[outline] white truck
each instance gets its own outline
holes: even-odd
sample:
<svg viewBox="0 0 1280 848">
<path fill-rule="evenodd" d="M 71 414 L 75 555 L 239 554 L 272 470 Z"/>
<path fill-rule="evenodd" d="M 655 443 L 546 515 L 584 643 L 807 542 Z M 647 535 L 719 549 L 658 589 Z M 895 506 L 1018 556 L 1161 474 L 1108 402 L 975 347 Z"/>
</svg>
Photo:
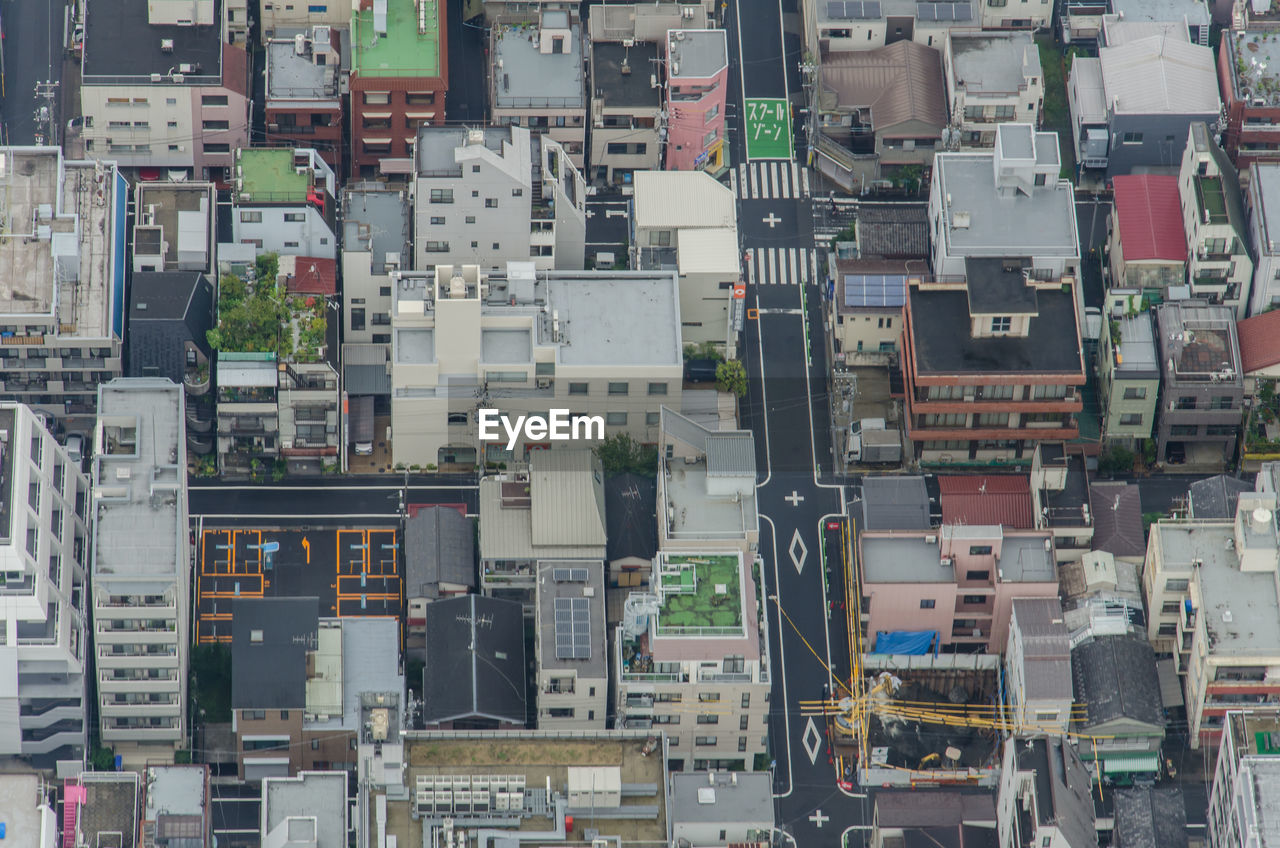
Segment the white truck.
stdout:
<svg viewBox="0 0 1280 848">
<path fill-rule="evenodd" d="M 900 433 L 896 429 L 888 428 L 883 418 L 866 418 L 852 422 L 848 436 L 846 459 L 849 464 L 900 464 L 902 460 L 902 450 Z"/>
</svg>

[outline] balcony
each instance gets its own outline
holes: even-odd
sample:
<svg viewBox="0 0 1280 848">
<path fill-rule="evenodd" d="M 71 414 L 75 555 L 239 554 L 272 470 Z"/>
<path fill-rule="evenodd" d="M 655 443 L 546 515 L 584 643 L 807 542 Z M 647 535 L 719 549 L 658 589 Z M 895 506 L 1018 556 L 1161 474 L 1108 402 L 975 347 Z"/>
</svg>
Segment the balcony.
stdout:
<svg viewBox="0 0 1280 848">
<path fill-rule="evenodd" d="M 743 672 L 731 673 L 700 670 L 698 674 L 698 682 L 703 683 L 715 683 L 719 682 L 728 683 L 749 683 L 753 682 L 753 674 L 750 672 Z"/>
<path fill-rule="evenodd" d="M 179 681 L 176 677 L 158 678 L 143 677 L 137 678 L 117 678 L 107 673 L 101 673 L 99 679 L 98 690 L 100 694 L 133 693 L 147 694 L 152 693 L 175 692 L 179 690 Z"/>
<path fill-rule="evenodd" d="M 211 386 L 210 373 L 207 364 L 192 368 L 187 368 L 184 377 L 184 385 L 187 395 L 194 397 L 200 397 L 207 394 Z"/>
<path fill-rule="evenodd" d="M 625 700 L 625 706 L 627 710 L 651 710 L 655 702 L 655 695 L 652 693 L 627 693 Z"/>
</svg>

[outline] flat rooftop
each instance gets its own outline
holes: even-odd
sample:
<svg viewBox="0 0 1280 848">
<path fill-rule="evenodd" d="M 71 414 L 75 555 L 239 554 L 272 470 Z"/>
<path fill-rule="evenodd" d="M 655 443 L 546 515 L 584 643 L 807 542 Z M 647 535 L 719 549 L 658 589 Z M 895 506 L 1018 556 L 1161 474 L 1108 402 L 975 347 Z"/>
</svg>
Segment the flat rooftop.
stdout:
<svg viewBox="0 0 1280 848">
<path fill-rule="evenodd" d="M 215 188 L 212 183 L 196 182 L 179 183 L 138 181 L 136 190 L 137 206 L 140 213 L 151 216 L 151 226 L 162 227 L 162 243 L 165 268 L 156 270 L 201 270 L 208 273 L 213 271 L 211 260 L 199 269 L 179 267 L 180 228 L 179 224 L 180 212 L 202 214 L 205 239 L 203 246 L 210 260 L 215 256 L 212 247 L 216 242 L 215 219 Z M 139 255 L 138 245 L 142 240 L 143 232 L 135 226 L 135 258 Z"/>
<path fill-rule="evenodd" d="M 983 94 L 1016 92 L 1025 85 L 1027 76 L 1043 78 L 1038 49 L 1029 32 L 996 33 L 954 33 L 950 34 L 954 74 L 967 92 Z"/>
<path fill-rule="evenodd" d="M 269 105 L 285 105 L 278 101 L 307 101 L 307 105 L 318 105 L 314 101 L 331 101 L 334 106 L 339 105 L 338 78 L 339 66 L 331 64 L 316 64 L 310 54 L 310 47 L 306 55 L 300 55 L 296 52 L 294 39 L 274 39 L 268 43 L 266 52 L 267 66 L 266 82 L 267 88 L 266 94 Z"/>
<path fill-rule="evenodd" d="M 458 149 L 467 145 L 473 129 L 469 128 L 425 126 L 418 127 L 417 158 L 416 166 L 420 176 L 446 176 L 461 177 L 463 166 L 456 156 Z M 483 146 L 500 157 L 504 156 L 517 135 L 510 127 L 486 127 L 479 131 Z M 524 163 L 514 163 L 520 166 Z"/>
<path fill-rule="evenodd" d="M 743 625 L 744 570 L 740 557 L 731 555 L 665 555 L 660 557 L 655 588 L 662 599 L 657 624 L 657 635 L 665 637 L 676 637 L 684 635 L 708 635 L 707 630 L 724 631 L 723 635 L 732 635 L 729 631 L 741 632 Z"/>
<path fill-rule="evenodd" d="M 519 329 L 481 329 L 481 362 L 485 364 L 525 364 L 532 361 L 533 354 L 532 331 L 528 328 Z"/>
<path fill-rule="evenodd" d="M 1280 797 L 1280 758 L 1253 758 L 1242 763 L 1242 772 L 1237 779 L 1251 783 L 1251 795 L 1255 802 L 1255 809 L 1257 817 L 1257 840 L 1261 848 L 1277 848 L 1280 844 L 1280 815 L 1276 815 L 1277 801 Z"/>
<path fill-rule="evenodd" d="M 1192 25 L 1208 26 L 1210 22 L 1210 13 L 1204 0 L 1111 0 L 1112 11 L 1117 14 L 1123 14 L 1125 21 L 1181 22 L 1185 19 Z"/>
<path fill-rule="evenodd" d="M 1258 712 L 1240 712 L 1227 715 L 1233 743 L 1237 756 L 1280 756 L 1280 713 L 1260 711 Z"/>
<path fill-rule="evenodd" d="M 302 844 L 310 841 L 308 837 L 314 837 L 316 848 L 347 848 L 347 773 L 338 771 L 302 773 L 292 778 L 269 778 L 263 781 L 262 789 L 264 798 L 262 810 L 263 832 L 264 837 L 291 817 L 315 817 L 314 832 L 299 834 L 294 830 L 300 823 L 288 824 L 288 834 Z"/>
<path fill-rule="evenodd" d="M 184 74 L 186 85 L 208 85 L 221 79 L 222 44 L 221 39 L 222 0 L 215 0 L 211 26 L 150 25 L 149 20 L 149 0 L 117 0 L 111 3 L 86 3 L 83 57 L 83 80 L 86 85 L 120 83 L 122 78 L 134 78 L 129 83 L 150 82 L 150 74 L 168 75 L 180 65 L 193 65 L 194 69 Z M 162 48 L 162 41 L 172 41 L 172 51 Z"/>
<path fill-rule="evenodd" d="M 967 258 L 964 263 L 970 315 L 991 315 L 1036 314 L 1038 310 L 1037 288 L 1028 284 L 1022 261 L 997 258 Z"/>
<path fill-rule="evenodd" d="M 1242 385 L 1242 373 L 1234 318 L 1229 307 L 1209 305 L 1203 301 L 1176 301 L 1160 305 L 1157 314 L 1166 379 L 1178 382 L 1213 382 L 1225 387 Z"/>
<path fill-rule="evenodd" d="M 395 361 L 410 364 L 429 364 L 435 362 L 434 330 L 427 328 L 396 329 L 394 336 L 395 344 Z"/>
<path fill-rule="evenodd" d="M 863 534 L 861 541 L 862 579 L 867 583 L 956 583 L 955 564 L 942 566 L 941 548 L 937 540 L 938 534 L 931 534 L 936 541 L 928 542 L 923 532 L 887 532 Z M 999 527 L 987 527 L 956 525 L 942 530 L 958 533 L 970 533 L 981 539 L 1002 538 L 999 567 L 1003 573 L 1000 582 L 1050 582 L 1056 580 L 1056 565 L 1053 552 L 1044 550 L 1044 535 L 1002 535 Z"/>
<path fill-rule="evenodd" d="M 596 97 L 602 100 L 605 109 L 632 110 L 645 109 L 656 110 L 660 108 L 662 88 L 650 85 L 651 74 L 659 74 L 657 63 L 659 58 L 658 47 L 654 42 L 637 41 L 630 47 L 614 42 L 593 42 L 591 47 L 592 85 Z"/>
<path fill-rule="evenodd" d="M 739 539 L 758 528 L 757 502 L 753 495 L 748 494 L 735 501 L 732 495 L 715 496 L 708 493 L 708 472 L 705 458 L 693 463 L 677 462 L 669 464 L 669 473 L 665 480 L 666 497 L 676 512 L 668 531 L 669 537 L 678 540 L 682 538 L 698 539 L 707 538 Z"/>
<path fill-rule="evenodd" d="M 605 594 L 603 562 L 576 560 L 544 560 L 539 562 L 537 602 L 542 626 L 537 634 L 539 666 L 544 669 L 568 669 L 576 671 L 580 678 L 604 678 L 607 674 L 605 640 Z M 582 655 L 580 648 L 586 648 L 586 657 Z"/>
<path fill-rule="evenodd" d="M 157 815 L 189 816 L 205 814 L 209 805 L 208 790 L 209 773 L 207 767 L 202 765 L 162 765 L 147 767 L 145 818 L 155 822 Z"/>
<path fill-rule="evenodd" d="M 576 23 L 569 28 L 570 35 L 563 42 L 564 53 L 543 53 L 535 42 L 540 37 L 538 28 L 502 28 L 494 39 L 491 58 L 493 75 L 492 96 L 494 109 L 531 109 L 580 110 L 586 107 L 581 31 Z"/>
<path fill-rule="evenodd" d="M 1036 292 L 1037 311 L 1030 319 L 1028 336 L 972 337 L 969 320 L 958 320 L 970 312 L 967 290 L 924 290 L 917 286 L 909 286 L 910 329 L 917 371 L 921 374 L 1041 374 L 1050 373 L 1084 377 L 1074 296 L 1057 289 L 1041 289 Z"/>
<path fill-rule="evenodd" d="M 374 14 L 372 8 L 353 12 L 351 41 L 352 47 L 351 74 L 366 77 L 439 77 L 444 75 L 441 66 L 441 33 L 438 25 L 443 15 L 439 8 L 439 0 L 425 0 L 426 15 L 422 18 L 418 16 L 415 0 L 387 0 L 386 33 L 376 33 Z"/>
<path fill-rule="evenodd" d="M 118 379 L 99 387 L 98 422 L 94 450 L 94 497 L 96 505 L 93 577 L 155 577 L 159 582 L 186 578 L 184 548 L 188 543 L 186 521 L 186 466 L 182 387 L 162 378 Z"/>
<path fill-rule="evenodd" d="M 63 161 L 59 147 L 25 148 L 0 148 L 0 181 L 4 186 L 4 213 L 8 223 L 0 237 L 0 321 L 16 324 L 58 324 L 60 338 L 106 338 L 114 334 L 112 281 L 115 227 L 124 225 L 115 221 L 115 193 L 119 188 L 111 168 L 106 169 L 103 183 L 106 203 L 97 203 L 96 193 L 99 187 L 94 163 Z"/>
<path fill-rule="evenodd" d="M 1269 107 L 1280 103 L 1280 93 L 1275 88 L 1280 79 L 1280 44 L 1273 39 L 1268 31 L 1254 30 L 1232 31 L 1231 46 L 1235 61 L 1230 62 L 1235 86 L 1240 97 L 1251 101 L 1255 97 L 1262 97 Z"/>
<path fill-rule="evenodd" d="M 1160 374 L 1159 355 L 1155 344 L 1153 322 L 1150 314 L 1145 312 L 1134 315 L 1111 319 L 1118 326 L 1120 334 L 1120 343 L 1116 349 L 1119 355 L 1114 367 L 1115 376 L 1125 379 L 1157 379 Z"/>
<path fill-rule="evenodd" d="M 246 149 L 239 152 L 237 168 L 240 184 L 238 194 L 249 194 L 252 200 L 282 202 L 302 202 L 306 200 L 311 181 L 309 173 L 300 173 L 295 169 L 293 151 L 287 148 L 265 148 L 261 149 Z"/>
<path fill-rule="evenodd" d="M 657 273 L 594 275 L 584 272 L 581 277 L 558 271 L 547 280 L 547 301 L 553 312 L 558 310 L 562 327 L 571 344 L 560 346 L 559 361 L 567 365 L 681 365 L 683 361 L 680 324 L 678 281 L 675 272 Z"/>
<path fill-rule="evenodd" d="M 82 783 L 86 791 L 86 800 L 79 813 L 79 829 L 90 845 L 108 844 L 117 845 L 121 848 L 133 848 L 137 843 L 139 804 L 138 774 L 130 772 L 87 772 L 82 775 Z M 99 839 L 100 834 L 104 837 L 100 844 Z"/>
<path fill-rule="evenodd" d="M 727 67 L 728 58 L 727 35 L 724 30 L 712 29 L 690 30 L 672 30 L 668 35 L 668 52 L 669 56 L 668 73 L 671 78 L 679 80 L 698 80 L 710 78 Z"/>
<path fill-rule="evenodd" d="M 1261 208 L 1262 216 L 1259 222 L 1263 230 L 1262 237 L 1264 244 L 1254 246 L 1264 255 L 1275 255 L 1280 244 L 1280 163 L 1255 163 L 1252 167 L 1252 177 L 1251 194 L 1256 205 Z"/>
<path fill-rule="evenodd" d="M 7 830 L 11 835 L 6 835 L 6 848 L 46 848 L 46 843 L 41 839 L 39 805 L 42 792 L 53 788 L 45 785 L 37 774 L 0 774 L 0 809 L 3 813 Z"/>
<path fill-rule="evenodd" d="M 343 193 L 342 206 L 344 225 L 344 254 L 355 252 L 371 252 L 371 274 L 384 275 L 388 270 L 386 264 L 388 254 L 398 254 L 402 267 L 412 255 L 409 233 L 409 209 L 406 193 L 402 190 L 390 190 L 378 183 L 354 183 L 347 186 Z"/>
<path fill-rule="evenodd" d="M 971 223 L 965 228 L 945 227 L 949 255 L 957 256 L 1004 256 L 1015 250 L 1018 255 L 1072 257 L 1079 255 L 1074 202 L 1074 192 L 1070 183 L 1060 182 L 1053 186 L 1035 187 L 1032 194 L 1000 193 L 993 178 L 993 153 L 947 152 L 935 156 L 935 179 L 939 179 L 942 197 L 950 195 L 954 201 L 948 214 L 968 210 Z"/>
</svg>

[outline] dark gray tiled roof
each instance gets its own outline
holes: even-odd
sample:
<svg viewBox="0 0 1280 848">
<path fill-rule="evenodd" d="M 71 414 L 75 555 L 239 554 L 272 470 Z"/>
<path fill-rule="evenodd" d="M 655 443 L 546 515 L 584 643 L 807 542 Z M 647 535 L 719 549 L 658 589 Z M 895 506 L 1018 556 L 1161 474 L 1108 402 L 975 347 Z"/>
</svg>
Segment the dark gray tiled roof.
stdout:
<svg viewBox="0 0 1280 848">
<path fill-rule="evenodd" d="M 917 476 L 884 476 L 880 477 L 866 477 L 863 481 L 861 530 L 896 530 L 927 529 L 931 526 L 929 498 L 924 478 Z"/>
<path fill-rule="evenodd" d="M 126 340 L 129 356 L 128 376 L 160 376 L 182 383 L 186 364 L 185 351 L 187 342 L 192 342 L 209 358 L 212 354 L 205 333 L 214 326 L 214 299 L 212 283 L 200 272 L 137 272 L 132 275 L 131 299 Z"/>
<path fill-rule="evenodd" d="M 1071 650 L 1076 702 L 1085 704 L 1087 717 L 1084 726 L 1090 728 L 1119 719 L 1125 719 L 1163 728 L 1165 719 L 1154 653 L 1150 644 L 1140 637 L 1132 635 L 1097 636 Z"/>
<path fill-rule="evenodd" d="M 1141 557 L 1145 555 L 1146 546 L 1142 523 L 1142 512 L 1139 486 L 1134 484 L 1107 482 L 1091 484 L 1090 489 L 1094 527 L 1092 546 L 1093 551 L 1106 551 L 1117 557 Z"/>
<path fill-rule="evenodd" d="M 314 648 L 318 625 L 319 600 L 315 597 L 300 598 L 259 598 L 235 600 L 232 604 L 232 709 L 300 709 L 305 707 L 306 651 Z"/>
<path fill-rule="evenodd" d="M 451 507 L 434 506 L 419 510 L 406 520 L 406 567 L 405 588 L 407 597 L 438 598 L 438 584 L 442 582 L 474 588 L 476 584 L 474 521 Z"/>
<path fill-rule="evenodd" d="M 520 603 L 474 595 L 432 602 L 426 609 L 426 663 L 423 674 L 423 719 L 428 725 L 461 720 L 483 720 L 525 724 L 526 678 L 523 608 Z"/>
<path fill-rule="evenodd" d="M 607 561 L 611 561 L 631 557 L 650 559 L 656 554 L 658 545 L 656 510 L 656 482 L 654 478 L 629 473 L 610 476 L 605 484 L 607 543 Z"/>
<path fill-rule="evenodd" d="M 1186 809 L 1181 789 L 1156 787 L 1119 789 L 1114 794 L 1114 845 L 1118 848 L 1187 848 L 1189 843 L 1186 820 Z"/>
<path fill-rule="evenodd" d="M 864 258 L 925 258 L 929 256 L 929 235 L 927 211 L 925 204 L 865 204 L 860 208 L 857 226 L 859 253 Z"/>
<path fill-rule="evenodd" d="M 1221 519 L 1234 518 L 1239 494 L 1254 491 L 1254 484 L 1252 480 L 1247 482 L 1224 474 L 1193 482 L 1189 488 L 1189 496 L 1191 517 L 1198 519 Z"/>
</svg>

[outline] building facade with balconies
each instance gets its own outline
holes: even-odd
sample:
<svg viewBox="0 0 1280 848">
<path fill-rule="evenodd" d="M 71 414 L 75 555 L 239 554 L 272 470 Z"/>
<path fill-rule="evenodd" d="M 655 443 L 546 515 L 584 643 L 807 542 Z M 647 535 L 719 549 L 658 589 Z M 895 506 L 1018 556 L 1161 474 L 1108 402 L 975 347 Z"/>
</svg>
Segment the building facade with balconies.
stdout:
<svg viewBox="0 0 1280 848">
<path fill-rule="evenodd" d="M 990 148 L 995 144 L 995 125 L 1004 122 L 1021 122 L 1039 126 L 1044 94 L 1042 70 L 1037 46 L 1030 32 L 972 32 L 950 31 L 942 54 L 953 128 L 958 123 L 962 147 Z"/>
<path fill-rule="evenodd" d="M 313 148 L 264 148 L 237 150 L 232 215 L 233 242 L 252 245 L 259 254 L 264 253 L 337 259 L 335 173 Z"/>
<path fill-rule="evenodd" d="M 1191 124 L 1179 174 L 1179 196 L 1187 242 L 1187 277 L 1193 295 L 1230 307 L 1237 319 L 1244 318 L 1250 301 L 1254 262 L 1249 247 L 1246 216 L 1238 175 L 1224 151 L 1214 142 L 1205 123 Z"/>
<path fill-rule="evenodd" d="M 648 591 L 630 593 L 612 647 L 618 728 L 660 728 L 667 733 L 667 760 L 670 771 L 751 770 L 756 756 L 767 751 L 771 663 L 760 560 L 748 561 L 739 552 L 715 553 L 695 554 L 660 553 L 654 564 Z"/>
<path fill-rule="evenodd" d="M 261 25 L 260 37 L 264 43 L 278 37 L 285 38 L 304 30 L 308 30 L 316 26 L 328 26 L 336 28 L 350 27 L 353 9 L 360 8 L 360 0 L 326 0 L 320 4 L 264 2 L 259 13 Z"/>
<path fill-rule="evenodd" d="M 0 725 L 0 755 L 25 757 L 45 768 L 59 759 L 80 759 L 86 752 L 86 683 L 88 632 L 89 482 L 78 463 L 71 459 L 28 406 L 11 402 L 0 403 L 0 573 L 0 620 L 5 636 L 0 652 L 0 674 L 4 682 L 0 703 L 5 719 Z"/>
<path fill-rule="evenodd" d="M 590 177 L 611 184 L 629 184 L 635 173 L 660 169 L 664 140 L 660 132 L 663 91 L 660 84 L 659 52 L 657 44 L 632 38 L 625 43 L 594 40 L 589 42 L 592 130 L 588 162 Z"/>
<path fill-rule="evenodd" d="M 1099 392 L 1103 415 L 1103 439 L 1135 447 L 1140 441 L 1150 438 L 1155 425 L 1161 373 L 1159 350 L 1154 337 L 1154 322 L 1151 312 L 1138 312 L 1108 318 L 1107 330 L 1103 332 L 1098 349 Z"/>
<path fill-rule="evenodd" d="M 717 29 L 677 29 L 668 31 L 664 46 L 666 89 L 667 134 L 664 167 L 668 170 L 687 170 L 702 169 L 716 175 L 724 171 L 725 120 L 728 72 L 728 48 L 726 31 Z"/>
<path fill-rule="evenodd" d="M 191 551 L 187 513 L 187 468 L 183 388 L 165 378 L 122 378 L 100 386 L 93 456 L 94 512 L 92 590 L 100 738 L 130 765 L 169 759 L 185 745 L 190 617 Z"/>
<path fill-rule="evenodd" d="M 1280 161 L 1280 63 L 1280 49 L 1274 40 L 1271 27 L 1254 29 L 1232 30 L 1219 42 L 1217 68 L 1226 116 L 1226 126 L 1222 138 L 1222 146 L 1237 167 L 1243 169 L 1256 161 Z"/>
<path fill-rule="evenodd" d="M 266 140 L 268 144 L 315 149 L 332 170 L 341 172 L 344 156 L 344 109 L 340 80 L 347 69 L 343 67 L 342 31 L 326 25 L 317 25 L 291 38 L 273 39 L 266 45 Z"/>
<path fill-rule="evenodd" d="M 1274 744 L 1280 733 L 1280 716 L 1272 709 L 1253 710 L 1243 706 L 1226 713 L 1208 800 L 1207 823 L 1209 844 L 1219 848 L 1265 848 L 1275 843 L 1269 825 L 1271 812 L 1280 801 L 1280 747 Z"/>
</svg>

